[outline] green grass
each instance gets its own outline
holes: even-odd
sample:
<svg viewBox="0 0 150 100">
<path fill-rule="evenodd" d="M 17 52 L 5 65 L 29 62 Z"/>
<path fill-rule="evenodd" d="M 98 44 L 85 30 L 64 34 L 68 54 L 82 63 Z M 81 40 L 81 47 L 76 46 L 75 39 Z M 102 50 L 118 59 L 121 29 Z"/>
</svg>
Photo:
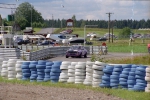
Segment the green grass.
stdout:
<svg viewBox="0 0 150 100">
<path fill-rule="evenodd" d="M 122 89 L 115 89 L 103 88 L 99 88 L 101 87 L 94 88 L 91 86 L 86 86 L 82 84 L 75 84 L 63 83 L 59 83 L 43 82 L 31 82 L 27 81 L 13 80 L 9 80 L 1 78 L 0 77 L 0 81 L 1 83 L 5 83 L 18 84 L 29 85 L 33 86 L 31 85 L 43 86 L 52 87 L 67 88 L 74 88 L 84 90 L 91 90 L 97 92 L 105 93 L 107 95 L 111 95 L 122 98 L 122 99 L 127 100 L 150 100 L 150 94 L 148 93 L 142 92 L 138 92 L 130 91 Z"/>
<path fill-rule="evenodd" d="M 34 28 L 34 32 L 35 30 L 34 34 L 35 33 L 39 32 L 42 28 Z"/>
</svg>

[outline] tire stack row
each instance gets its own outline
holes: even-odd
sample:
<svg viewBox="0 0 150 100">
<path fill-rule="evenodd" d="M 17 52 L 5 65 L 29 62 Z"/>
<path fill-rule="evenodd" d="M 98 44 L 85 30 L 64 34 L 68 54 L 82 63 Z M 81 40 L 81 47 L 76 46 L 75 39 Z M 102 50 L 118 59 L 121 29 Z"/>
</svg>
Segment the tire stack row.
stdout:
<svg viewBox="0 0 150 100">
<path fill-rule="evenodd" d="M 68 78 L 67 82 L 70 83 L 74 83 L 75 81 L 75 65 L 78 63 L 76 62 L 71 62 L 71 65 L 68 66 Z"/>
<path fill-rule="evenodd" d="M 105 87 L 110 88 L 111 86 L 110 85 L 110 81 L 111 77 L 110 77 L 112 74 L 114 66 L 112 65 L 105 65 L 107 66 L 103 69 L 104 75 L 102 77 L 102 81 L 100 85 L 100 87 Z"/>
<path fill-rule="evenodd" d="M 68 66 L 72 64 L 71 63 L 67 61 L 63 61 L 60 67 L 61 71 L 59 78 L 59 82 L 67 82 L 68 78 L 69 78 L 68 75 Z"/>
<path fill-rule="evenodd" d="M 62 62 L 60 61 L 53 61 L 54 65 L 53 63 L 50 74 L 50 78 L 51 82 L 55 82 L 54 83 L 59 81 L 59 77 L 61 72 L 60 67 Z"/>
<path fill-rule="evenodd" d="M 1 72 L 2 68 L 3 58 L 0 58 L 0 75 L 1 77 Z"/>
<path fill-rule="evenodd" d="M 30 80 L 31 72 L 29 67 L 30 63 L 30 61 L 25 61 L 27 62 L 23 62 L 21 67 L 22 69 L 22 80 Z"/>
<path fill-rule="evenodd" d="M 99 87 L 100 84 L 102 80 L 103 70 L 103 69 L 106 65 L 107 64 L 97 61 L 93 64 L 92 68 L 93 70 L 93 76 L 92 83 L 92 87 Z"/>
<path fill-rule="evenodd" d="M 43 82 L 45 77 L 45 76 L 46 62 L 48 61 L 40 60 L 39 59 L 37 66 L 36 64 L 37 72 L 37 76 L 38 74 L 37 78 L 37 82 Z"/>
<path fill-rule="evenodd" d="M 114 65 L 113 71 L 111 76 L 110 77 L 110 84 L 111 88 L 118 88 L 119 86 L 119 77 L 122 71 L 122 65 Z"/>
<path fill-rule="evenodd" d="M 146 73 L 145 80 L 147 81 L 147 85 L 145 89 L 145 92 L 150 92 L 150 67 L 149 65 L 146 69 Z"/>
<path fill-rule="evenodd" d="M 4 78 L 8 78 L 8 73 L 7 62 L 9 61 L 4 61 L 2 62 L 1 73 L 1 77 Z"/>
<path fill-rule="evenodd" d="M 37 71 L 36 66 L 38 63 L 38 61 L 31 61 L 29 65 L 30 70 L 31 74 L 30 78 L 30 82 L 32 82 L 36 81 L 38 74 L 37 76 Z"/>
<path fill-rule="evenodd" d="M 92 85 L 93 75 L 93 70 L 92 65 L 93 67 L 94 62 L 91 62 L 87 61 L 86 64 L 86 75 L 85 79 L 83 83 L 85 85 Z"/>
<path fill-rule="evenodd" d="M 145 81 L 146 71 L 146 67 L 148 66 L 140 66 L 138 67 L 137 67 L 135 72 L 136 84 L 134 86 L 133 90 L 136 91 L 145 91 L 145 87 L 147 86 L 147 82 Z"/>
<path fill-rule="evenodd" d="M 9 59 L 7 64 L 8 72 L 8 80 L 11 80 L 16 79 L 16 75 L 17 75 L 15 66 L 16 64 L 17 59 Z"/>
<path fill-rule="evenodd" d="M 128 89 L 128 82 L 127 84 L 128 80 L 129 73 L 131 69 L 131 67 L 133 65 L 128 64 L 123 64 L 122 67 L 123 69 L 121 75 L 120 73 L 119 82 L 120 88 L 127 89 Z"/>
<path fill-rule="evenodd" d="M 21 67 L 23 62 L 26 62 L 24 61 L 20 61 L 22 60 L 18 61 L 17 59 L 15 67 L 16 75 L 16 79 L 21 80 L 22 78 L 22 68 Z"/>
<path fill-rule="evenodd" d="M 49 61 L 50 62 L 46 62 L 46 64 L 45 75 L 44 80 L 45 82 L 50 81 L 50 76 L 51 68 L 53 64 L 53 62 Z"/>
<path fill-rule="evenodd" d="M 86 69 L 86 62 L 78 62 L 75 66 L 75 84 L 83 84 L 83 83 L 85 79 L 86 71 L 85 67 Z"/>
<path fill-rule="evenodd" d="M 131 70 L 130 70 L 127 82 L 128 84 L 128 90 L 132 90 L 134 86 L 136 83 L 135 73 L 136 69 L 138 66 L 139 65 L 132 65 Z"/>
</svg>

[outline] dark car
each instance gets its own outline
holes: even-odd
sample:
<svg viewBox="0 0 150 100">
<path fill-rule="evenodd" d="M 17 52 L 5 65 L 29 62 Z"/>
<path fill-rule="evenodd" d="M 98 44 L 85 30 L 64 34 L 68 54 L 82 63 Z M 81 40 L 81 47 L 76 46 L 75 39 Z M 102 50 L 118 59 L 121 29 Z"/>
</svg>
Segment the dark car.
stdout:
<svg viewBox="0 0 150 100">
<path fill-rule="evenodd" d="M 67 49 L 66 56 L 66 58 L 71 57 L 80 57 L 80 59 L 83 55 L 85 59 L 87 56 L 87 51 L 83 46 L 79 45 L 74 45 L 70 47 L 68 51 Z"/>
<path fill-rule="evenodd" d="M 31 43 L 29 42 L 31 41 L 27 40 L 20 39 L 17 41 L 18 45 L 26 44 Z"/>
<path fill-rule="evenodd" d="M 97 40 L 99 41 L 107 41 L 107 38 L 103 37 L 102 37 Z"/>
<path fill-rule="evenodd" d="M 54 43 L 50 41 L 45 40 L 43 41 L 42 42 L 37 44 L 38 45 L 48 45 L 52 44 L 53 46 Z"/>
</svg>

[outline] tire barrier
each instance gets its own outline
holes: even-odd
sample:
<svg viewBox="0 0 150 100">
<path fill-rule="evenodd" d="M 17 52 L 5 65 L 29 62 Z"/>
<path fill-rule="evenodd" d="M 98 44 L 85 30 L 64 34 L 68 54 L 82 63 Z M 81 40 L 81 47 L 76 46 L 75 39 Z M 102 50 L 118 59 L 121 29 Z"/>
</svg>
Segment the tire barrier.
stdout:
<svg viewBox="0 0 150 100">
<path fill-rule="evenodd" d="M 71 62 L 65 61 L 63 61 L 60 67 L 61 72 L 59 78 L 59 82 L 67 82 L 69 77 L 68 76 L 68 66 L 71 65 Z"/>
<path fill-rule="evenodd" d="M 24 62 L 23 62 L 21 67 L 22 69 L 22 80 L 29 80 L 31 75 L 31 72 L 29 67 L 30 63 L 30 61 L 26 61 Z"/>
<path fill-rule="evenodd" d="M 68 78 L 67 82 L 70 83 L 74 83 L 75 81 L 75 65 L 78 63 L 76 62 L 71 62 L 71 65 L 68 66 Z"/>
<path fill-rule="evenodd" d="M 83 83 L 85 85 L 92 85 L 93 71 L 92 67 L 94 63 L 94 62 L 87 61 L 86 64 L 86 75 L 85 79 Z"/>
<path fill-rule="evenodd" d="M 93 71 L 93 76 L 92 83 L 92 87 L 99 87 L 99 86 L 102 81 L 103 69 L 106 65 L 105 63 L 96 61 L 93 65 L 92 67 Z"/>
<path fill-rule="evenodd" d="M 146 69 L 146 73 L 145 80 L 147 81 L 147 85 L 145 89 L 145 92 L 150 92 L 150 67 L 149 65 Z"/>
<path fill-rule="evenodd" d="M 106 65 L 106 67 L 103 68 L 103 73 L 105 74 L 102 76 L 102 82 L 100 83 L 100 87 L 104 88 L 103 87 L 110 88 L 112 84 L 110 84 L 110 80 L 114 79 L 115 77 L 116 79 L 120 77 L 117 77 L 117 75 L 112 75 L 112 72 L 113 72 L 114 66 L 113 65 Z M 114 84 L 113 86 L 115 86 Z M 111 78 L 113 78 L 111 79 Z M 114 82 L 113 82 L 114 83 Z"/>
<path fill-rule="evenodd" d="M 54 83 L 59 81 L 59 77 L 61 72 L 60 67 L 62 62 L 60 61 L 53 61 L 53 64 L 51 68 L 50 77 L 51 82 L 53 82 Z"/>
<path fill-rule="evenodd" d="M 31 74 L 30 78 L 30 82 L 32 82 L 36 81 L 38 75 L 37 74 L 37 70 L 36 65 L 38 65 L 38 61 L 31 61 L 29 65 L 30 70 Z"/>
<path fill-rule="evenodd" d="M 0 58 L 0 77 L 1 75 L 2 66 L 3 58 Z"/>
<path fill-rule="evenodd" d="M 43 71 L 45 71 L 45 75 L 44 80 L 45 82 L 50 81 L 50 76 L 51 68 L 53 64 L 53 62 L 49 61 L 50 62 L 46 62 L 46 69 Z"/>
<path fill-rule="evenodd" d="M 16 75 L 17 75 L 15 66 L 16 64 L 17 59 L 9 59 L 7 63 L 8 73 L 8 80 L 16 79 Z"/>
<path fill-rule="evenodd" d="M 2 62 L 1 71 L 1 77 L 4 78 L 8 78 L 8 73 L 7 62 L 9 61 L 4 61 Z"/>
<path fill-rule="evenodd" d="M 41 60 L 39 60 L 37 66 L 36 64 L 37 74 L 37 82 L 43 82 L 45 77 L 45 73 L 46 65 L 47 61 Z"/>
<path fill-rule="evenodd" d="M 78 62 L 75 66 L 75 84 L 82 84 L 84 82 L 86 74 L 86 69 L 85 71 L 86 66 L 86 62 Z"/>
</svg>

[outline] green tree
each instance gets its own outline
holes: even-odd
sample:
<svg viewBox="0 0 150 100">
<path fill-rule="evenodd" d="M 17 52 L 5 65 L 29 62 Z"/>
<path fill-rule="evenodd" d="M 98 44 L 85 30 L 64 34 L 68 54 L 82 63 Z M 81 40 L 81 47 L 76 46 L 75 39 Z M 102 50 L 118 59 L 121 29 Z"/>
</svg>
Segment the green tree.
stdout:
<svg viewBox="0 0 150 100">
<path fill-rule="evenodd" d="M 73 22 L 73 26 L 76 27 L 76 16 L 74 14 L 72 17 Z"/>
<path fill-rule="evenodd" d="M 21 27 L 21 29 L 24 29 L 26 27 L 31 27 L 31 24 L 35 22 L 41 23 L 45 22 L 44 21 L 42 17 L 40 12 L 38 12 L 35 8 L 34 10 L 34 5 L 33 7 L 30 3 L 26 2 L 23 2 L 25 3 L 20 4 L 19 7 L 17 7 L 15 14 L 15 20 Z M 22 23 L 24 20 L 25 22 L 23 25 Z M 22 25 L 20 25 L 21 23 Z"/>
<path fill-rule="evenodd" d="M 119 34 L 119 37 L 124 38 L 129 38 L 131 33 L 131 29 L 128 27 L 124 27 L 126 28 L 123 28 Z"/>
</svg>

